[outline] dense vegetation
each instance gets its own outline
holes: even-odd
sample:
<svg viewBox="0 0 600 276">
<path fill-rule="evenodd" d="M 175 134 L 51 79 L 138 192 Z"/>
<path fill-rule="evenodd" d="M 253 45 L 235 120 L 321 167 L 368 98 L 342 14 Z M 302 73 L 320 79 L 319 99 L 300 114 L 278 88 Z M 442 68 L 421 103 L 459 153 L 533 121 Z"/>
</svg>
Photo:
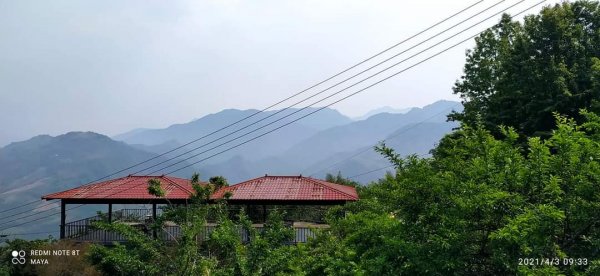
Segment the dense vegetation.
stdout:
<svg viewBox="0 0 600 276">
<path fill-rule="evenodd" d="M 591 111 L 600 111 L 600 11 L 597 1 L 577 1 L 543 9 L 540 14 L 526 17 L 523 24 L 510 20 L 509 16 L 504 16 L 500 23 L 480 35 L 476 40 L 476 47 L 467 53 L 467 60 L 462 78 L 455 84 L 454 91 L 464 99 L 464 112 L 451 117 L 471 125 L 480 120 L 495 134 L 499 135 L 497 126 L 502 125 L 514 127 L 519 134 L 547 136 L 551 130 L 555 128 L 554 112 L 577 119 L 582 119 L 578 109 L 585 108 Z"/>
<path fill-rule="evenodd" d="M 465 74 L 454 88 L 465 100 L 465 112 L 452 115 L 462 123 L 460 129 L 445 137 L 434 150 L 431 158 L 402 157 L 383 143 L 375 149 L 395 165 L 395 172 L 374 183 L 358 188 L 361 198 L 358 202 L 334 208 L 328 212 L 327 219 L 331 227 L 306 244 L 286 245 L 292 233 L 282 220 L 282 213 L 272 212 L 263 232 L 254 231 L 245 212 L 231 218 L 226 203 L 208 204 L 206 198 L 213 190 L 226 183 L 222 178 L 213 178 L 209 187 L 196 186 L 195 204 L 188 209 L 170 207 L 157 223 L 157 227 L 166 220 L 175 221 L 182 227 L 183 235 L 175 244 L 161 242 L 121 224 L 98 224 L 103 228 L 121 232 L 128 236 L 132 243 L 109 248 L 94 244 L 87 253 L 87 261 L 106 275 L 466 275 L 600 275 L 600 119 L 598 105 L 600 98 L 600 9 L 597 2 L 579 1 L 546 8 L 538 15 L 527 17 L 522 25 L 505 17 L 498 25 L 479 36 L 475 49 L 467 54 Z M 218 226 L 207 242 L 198 242 L 199 231 L 209 218 L 217 220 Z M 328 181 L 355 186 L 353 182 L 338 176 L 328 176 Z M 148 190 L 161 196 L 160 186 L 151 183 Z M 244 243 L 239 236 L 240 231 L 248 231 L 250 239 Z"/>
</svg>

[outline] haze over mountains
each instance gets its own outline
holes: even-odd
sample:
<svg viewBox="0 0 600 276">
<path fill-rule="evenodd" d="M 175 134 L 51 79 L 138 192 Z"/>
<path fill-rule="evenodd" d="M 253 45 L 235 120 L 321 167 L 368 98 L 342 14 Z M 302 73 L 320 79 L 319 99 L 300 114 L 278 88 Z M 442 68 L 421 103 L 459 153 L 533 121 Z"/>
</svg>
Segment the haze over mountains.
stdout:
<svg viewBox="0 0 600 276">
<path fill-rule="evenodd" d="M 364 120 L 374 115 L 382 113 L 401 114 L 402 114 L 406 113 L 412 109 L 413 108 L 405 108 L 399 109 L 388 106 L 383 107 L 372 110 L 361 116 L 359 116 L 352 119 L 355 120 Z"/>
<path fill-rule="evenodd" d="M 322 177 L 327 173 L 341 173 L 346 176 L 351 176 L 388 165 L 387 161 L 372 150 L 373 145 L 384 139 L 401 154 L 426 154 L 441 137 L 456 127 L 456 123 L 446 121 L 446 115 L 453 110 L 462 110 L 462 106 L 456 102 L 439 101 L 427 106 L 394 113 L 378 113 L 361 120 L 351 119 L 332 109 L 325 109 L 290 125 L 242 146 L 175 173 L 179 177 L 190 177 L 193 171 L 200 172 L 202 179 L 215 175 L 223 175 L 232 183 L 267 174 L 301 174 Z M 90 132 L 72 132 L 54 137 L 42 134 L 25 141 L 12 143 L 0 149 L 0 210 L 17 204 L 34 200 L 45 194 L 78 186 L 141 162 L 196 139 L 257 112 L 257 110 L 239 110 L 229 109 L 183 124 L 176 124 L 163 129 L 138 129 L 112 137 Z M 166 160 L 190 149 L 210 143 L 194 152 L 208 151 L 197 157 L 183 162 L 190 154 L 179 157 L 170 162 L 136 174 L 145 174 L 172 163 L 182 161 L 177 166 L 153 174 L 164 173 L 215 154 L 315 110 L 311 109 L 303 110 L 294 109 L 281 112 L 273 111 L 260 113 L 249 119 L 174 152 L 158 158 L 133 170 L 129 170 L 111 177 L 123 176 Z M 210 149 L 280 118 L 279 122 L 214 149 Z M 382 170 L 358 177 L 356 181 L 367 182 L 381 177 L 386 171 Z M 224 138 L 221 137 L 270 115 L 273 117 Z M 331 165 L 358 153 L 362 153 L 354 158 L 331 167 Z M 288 118 L 283 117 L 294 112 L 298 113 Z"/>
</svg>

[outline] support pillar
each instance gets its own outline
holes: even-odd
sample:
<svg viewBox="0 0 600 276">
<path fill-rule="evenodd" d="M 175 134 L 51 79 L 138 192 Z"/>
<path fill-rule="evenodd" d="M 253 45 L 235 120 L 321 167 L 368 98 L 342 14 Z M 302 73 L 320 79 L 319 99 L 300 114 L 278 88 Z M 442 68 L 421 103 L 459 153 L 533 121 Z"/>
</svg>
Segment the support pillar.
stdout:
<svg viewBox="0 0 600 276">
<path fill-rule="evenodd" d="M 61 200 L 61 213 L 60 232 L 60 239 L 64 239 L 65 238 L 66 216 L 66 204 L 64 200 Z"/>
<path fill-rule="evenodd" d="M 266 205 L 261 206 L 263 207 L 263 223 L 266 223 L 267 218 L 267 214 Z"/>
<path fill-rule="evenodd" d="M 112 209 L 112 205 L 110 202 L 108 205 L 108 223 L 112 223 L 112 213 L 113 213 Z"/>
<path fill-rule="evenodd" d="M 156 221 L 157 214 L 156 203 L 153 203 L 152 206 L 152 220 L 154 224 Z M 152 233 L 154 239 L 158 238 L 157 237 L 157 233 L 155 228 L 153 228 Z"/>
</svg>

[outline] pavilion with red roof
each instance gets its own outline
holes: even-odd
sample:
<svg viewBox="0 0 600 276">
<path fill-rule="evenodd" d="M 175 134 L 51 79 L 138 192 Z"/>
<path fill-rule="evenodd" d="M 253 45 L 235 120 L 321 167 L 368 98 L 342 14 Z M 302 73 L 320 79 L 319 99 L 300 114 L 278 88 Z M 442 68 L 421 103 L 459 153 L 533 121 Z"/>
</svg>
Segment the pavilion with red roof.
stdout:
<svg viewBox="0 0 600 276">
<path fill-rule="evenodd" d="M 49 200 L 53 200 L 57 199 L 61 200 L 61 224 L 60 237 L 65 239 L 66 211 L 66 204 L 108 204 L 108 220 L 112 222 L 112 216 L 113 212 L 112 207 L 113 204 L 152 204 L 152 217 L 156 218 L 156 208 L 157 204 L 185 204 L 193 193 L 193 189 L 190 180 L 169 176 L 162 175 L 158 176 L 136 176 L 130 175 L 125 177 L 82 186 L 67 190 L 43 196 L 42 199 Z M 165 192 L 165 197 L 156 197 L 148 192 L 148 182 L 152 179 L 156 179 L 160 181 L 161 187 Z"/>
<path fill-rule="evenodd" d="M 108 221 L 111 222 L 113 218 L 112 204 L 152 204 L 152 219 L 155 220 L 157 215 L 157 205 L 164 204 L 187 204 L 194 191 L 190 180 L 165 175 L 155 176 L 129 176 L 83 186 L 43 196 L 42 199 L 49 200 L 61 200 L 61 239 L 72 236 L 72 233 L 81 233 L 82 226 L 88 234 L 91 218 L 81 221 L 66 223 L 66 204 L 108 204 Z M 338 205 L 353 201 L 357 201 L 359 197 L 354 187 L 336 184 L 313 178 L 300 176 L 266 176 L 253 179 L 219 189 L 210 196 L 212 200 L 224 200 L 233 205 L 262 206 L 263 221 L 266 221 L 266 205 L 296 206 L 301 205 Z M 153 179 L 159 180 L 162 188 L 165 192 L 164 197 L 158 197 L 148 193 L 148 182 Z M 208 183 L 200 183 L 205 186 Z M 65 232 L 70 232 L 67 236 Z"/>
<path fill-rule="evenodd" d="M 230 195 L 227 199 L 228 203 L 233 204 L 260 205 L 309 205 L 313 204 L 322 205 L 335 205 L 358 200 L 358 195 L 354 187 L 336 184 L 313 178 L 300 176 L 266 176 L 253 179 L 220 189 L 211 196 L 212 199 L 223 199 L 225 194 L 229 193 Z"/>
</svg>

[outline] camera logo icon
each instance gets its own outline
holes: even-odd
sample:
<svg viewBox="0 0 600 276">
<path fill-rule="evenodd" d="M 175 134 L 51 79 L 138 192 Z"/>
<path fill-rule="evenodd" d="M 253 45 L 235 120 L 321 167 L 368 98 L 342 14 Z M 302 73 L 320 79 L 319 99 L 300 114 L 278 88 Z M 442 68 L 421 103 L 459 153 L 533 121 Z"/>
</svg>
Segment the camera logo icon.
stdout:
<svg viewBox="0 0 600 276">
<path fill-rule="evenodd" d="M 25 264 L 26 260 L 25 258 L 26 254 L 27 253 L 23 250 L 18 251 L 14 250 L 12 252 L 12 263 L 15 264 Z"/>
</svg>

